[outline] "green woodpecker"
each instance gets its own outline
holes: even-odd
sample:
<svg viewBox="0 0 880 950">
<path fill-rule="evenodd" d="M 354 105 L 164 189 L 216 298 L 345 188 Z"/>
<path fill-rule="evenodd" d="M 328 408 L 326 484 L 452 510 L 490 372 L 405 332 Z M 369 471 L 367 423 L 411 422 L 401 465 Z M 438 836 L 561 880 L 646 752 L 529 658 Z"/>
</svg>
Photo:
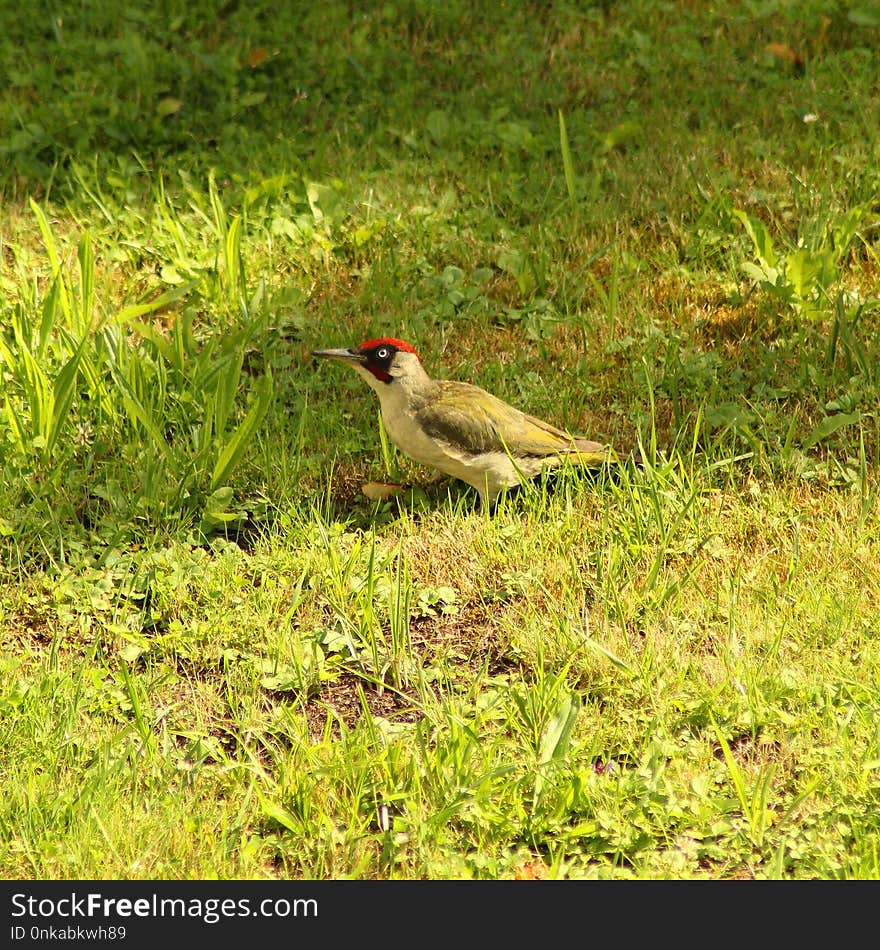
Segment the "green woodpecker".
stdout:
<svg viewBox="0 0 880 950">
<path fill-rule="evenodd" d="M 334 359 L 350 365 L 378 394 L 384 427 L 393 444 L 416 461 L 466 482 L 478 491 L 482 505 L 491 505 L 501 490 L 564 463 L 598 466 L 611 457 L 609 447 L 572 435 L 519 410 L 475 385 L 464 382 L 431 379 L 413 346 L 394 337 L 369 340 L 353 348 L 312 351 L 314 356 Z"/>
</svg>

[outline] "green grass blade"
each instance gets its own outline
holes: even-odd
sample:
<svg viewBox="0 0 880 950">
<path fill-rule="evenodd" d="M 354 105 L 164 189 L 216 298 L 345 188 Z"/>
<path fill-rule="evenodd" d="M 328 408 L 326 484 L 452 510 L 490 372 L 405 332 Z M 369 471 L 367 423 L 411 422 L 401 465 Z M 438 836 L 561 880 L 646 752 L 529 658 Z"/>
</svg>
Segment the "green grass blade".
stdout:
<svg viewBox="0 0 880 950">
<path fill-rule="evenodd" d="M 211 479 L 211 491 L 223 485 L 240 460 L 260 425 L 271 403 L 273 392 L 272 377 L 267 375 L 260 378 L 254 387 L 255 395 L 254 401 L 245 418 L 223 448 L 214 467 Z"/>
<path fill-rule="evenodd" d="M 563 164 L 564 175 L 568 194 L 571 200 L 576 200 L 576 180 L 573 161 L 564 116 L 562 110 L 558 110 L 560 138 L 560 142 Z"/>
<path fill-rule="evenodd" d="M 139 304 L 135 304 L 127 306 L 118 311 L 113 318 L 113 323 L 120 326 L 144 316 L 167 307 L 184 297 L 188 296 L 193 291 L 203 282 L 204 278 L 198 277 L 188 281 L 160 294 L 150 301 Z"/>
<path fill-rule="evenodd" d="M 593 639 L 590 638 L 585 641 L 588 647 L 606 658 L 615 666 L 628 674 L 635 679 L 639 677 L 639 672 L 615 654 L 615 653 Z"/>
<path fill-rule="evenodd" d="M 228 421 L 234 407 L 236 395 L 239 389 L 244 356 L 243 350 L 239 349 L 223 361 L 223 365 L 217 367 L 213 412 L 215 433 L 221 438 L 225 435 Z"/>
<path fill-rule="evenodd" d="M 400 476 L 400 468 L 397 459 L 396 449 L 391 442 L 387 434 L 380 410 L 377 415 L 377 419 L 381 458 L 383 463 L 383 468 L 387 476 L 396 481 Z"/>
<path fill-rule="evenodd" d="M 50 457 L 63 429 L 76 394 L 76 384 L 80 367 L 90 335 L 87 333 L 82 339 L 74 354 L 69 358 L 56 378 L 53 389 L 52 414 L 47 433 L 47 442 L 46 453 Z"/>
<path fill-rule="evenodd" d="M 842 428 L 857 423 L 861 417 L 859 412 L 853 413 L 838 413 L 825 417 L 804 439 L 802 445 L 805 450 L 822 441 Z"/>
<path fill-rule="evenodd" d="M 31 198 L 29 202 L 32 211 L 37 220 L 50 263 L 53 278 L 59 283 L 59 300 L 65 320 L 69 322 L 71 315 L 71 307 L 68 292 L 62 274 L 60 258 L 54 234 L 45 213 L 41 207 Z"/>
<path fill-rule="evenodd" d="M 58 320 L 58 311 L 60 304 L 60 279 L 56 277 L 52 281 L 42 307 L 42 314 L 36 342 L 36 357 L 41 360 L 45 357 L 53 330 L 60 324 L 64 322 Z"/>
<path fill-rule="evenodd" d="M 75 329 L 80 333 L 86 332 L 92 325 L 94 304 L 95 286 L 95 265 L 94 252 L 89 234 L 85 232 L 81 238 L 78 248 L 78 259 L 80 275 L 79 316 Z"/>
<path fill-rule="evenodd" d="M 18 376 L 24 391 L 30 413 L 30 438 L 44 450 L 47 442 L 53 407 L 52 386 L 47 375 L 31 353 L 24 340 L 19 337 L 18 364 Z"/>
<path fill-rule="evenodd" d="M 749 820 L 751 812 L 749 799 L 742 773 L 732 754 L 729 744 L 721 732 L 714 718 L 710 716 L 713 727 L 732 781 L 744 816 Z"/>
<path fill-rule="evenodd" d="M 573 693 L 563 699 L 545 730 L 543 734 L 538 752 L 538 763 L 544 765 L 555 759 L 562 759 L 567 753 L 572 731 L 581 707 L 581 701 L 577 694 Z"/>
<path fill-rule="evenodd" d="M 225 266 L 227 282 L 227 293 L 230 303 L 235 303 L 238 298 L 240 287 L 244 286 L 243 279 L 243 262 L 241 254 L 241 215 L 235 215 L 232 220 L 225 236 L 224 247 Z"/>
<path fill-rule="evenodd" d="M 141 427 L 148 435 L 153 445 L 166 457 L 170 457 L 170 447 L 158 423 L 151 412 L 143 403 L 129 380 L 125 376 L 121 366 L 118 362 L 113 365 L 112 370 L 114 381 L 118 389 L 126 413 L 136 428 Z"/>
</svg>

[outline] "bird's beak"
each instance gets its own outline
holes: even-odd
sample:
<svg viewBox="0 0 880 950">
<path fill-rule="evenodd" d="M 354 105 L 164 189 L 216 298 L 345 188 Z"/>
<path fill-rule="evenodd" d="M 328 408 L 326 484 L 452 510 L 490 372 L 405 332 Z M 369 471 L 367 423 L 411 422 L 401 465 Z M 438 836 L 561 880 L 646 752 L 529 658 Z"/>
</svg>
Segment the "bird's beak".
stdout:
<svg viewBox="0 0 880 950">
<path fill-rule="evenodd" d="M 312 355 L 316 357 L 335 359 L 344 362 L 361 364 L 365 361 L 364 355 L 352 348 L 337 349 L 317 350 L 312 351 Z"/>
</svg>

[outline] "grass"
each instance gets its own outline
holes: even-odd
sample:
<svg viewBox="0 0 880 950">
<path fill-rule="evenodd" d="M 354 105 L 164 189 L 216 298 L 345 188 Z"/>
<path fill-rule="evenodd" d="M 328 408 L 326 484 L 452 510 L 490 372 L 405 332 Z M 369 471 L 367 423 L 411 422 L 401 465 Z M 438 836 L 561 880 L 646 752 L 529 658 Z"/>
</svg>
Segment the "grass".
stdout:
<svg viewBox="0 0 880 950">
<path fill-rule="evenodd" d="M 506 4 L 502 16 L 459 3 L 224 5 L 169 1 L 153 10 L 95 0 L 2 24 L 0 271 L 0 684 L 0 870 L 6 878 L 880 878 L 878 672 L 878 198 L 877 11 L 871 3 L 756 3 Z M 514 404 L 634 455 L 617 473 L 567 471 L 506 496 L 490 517 L 463 485 L 437 485 L 380 437 L 374 397 L 354 377 L 311 361 L 309 351 L 388 333 L 415 343 L 431 373 L 476 381 Z M 414 486 L 392 499 L 369 501 L 360 486 L 391 478 Z"/>
</svg>

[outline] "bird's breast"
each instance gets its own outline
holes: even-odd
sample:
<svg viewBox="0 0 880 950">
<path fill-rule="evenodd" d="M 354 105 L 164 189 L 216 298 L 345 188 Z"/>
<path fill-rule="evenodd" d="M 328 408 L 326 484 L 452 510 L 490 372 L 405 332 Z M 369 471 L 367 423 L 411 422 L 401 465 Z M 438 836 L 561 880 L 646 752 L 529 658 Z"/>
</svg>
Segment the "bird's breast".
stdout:
<svg viewBox="0 0 880 950">
<path fill-rule="evenodd" d="M 429 436 L 417 420 L 413 411 L 392 401 L 383 401 L 382 408 L 383 425 L 389 438 L 400 450 L 419 463 L 446 470 L 445 463 L 450 459 L 450 452 L 445 446 Z"/>
</svg>

